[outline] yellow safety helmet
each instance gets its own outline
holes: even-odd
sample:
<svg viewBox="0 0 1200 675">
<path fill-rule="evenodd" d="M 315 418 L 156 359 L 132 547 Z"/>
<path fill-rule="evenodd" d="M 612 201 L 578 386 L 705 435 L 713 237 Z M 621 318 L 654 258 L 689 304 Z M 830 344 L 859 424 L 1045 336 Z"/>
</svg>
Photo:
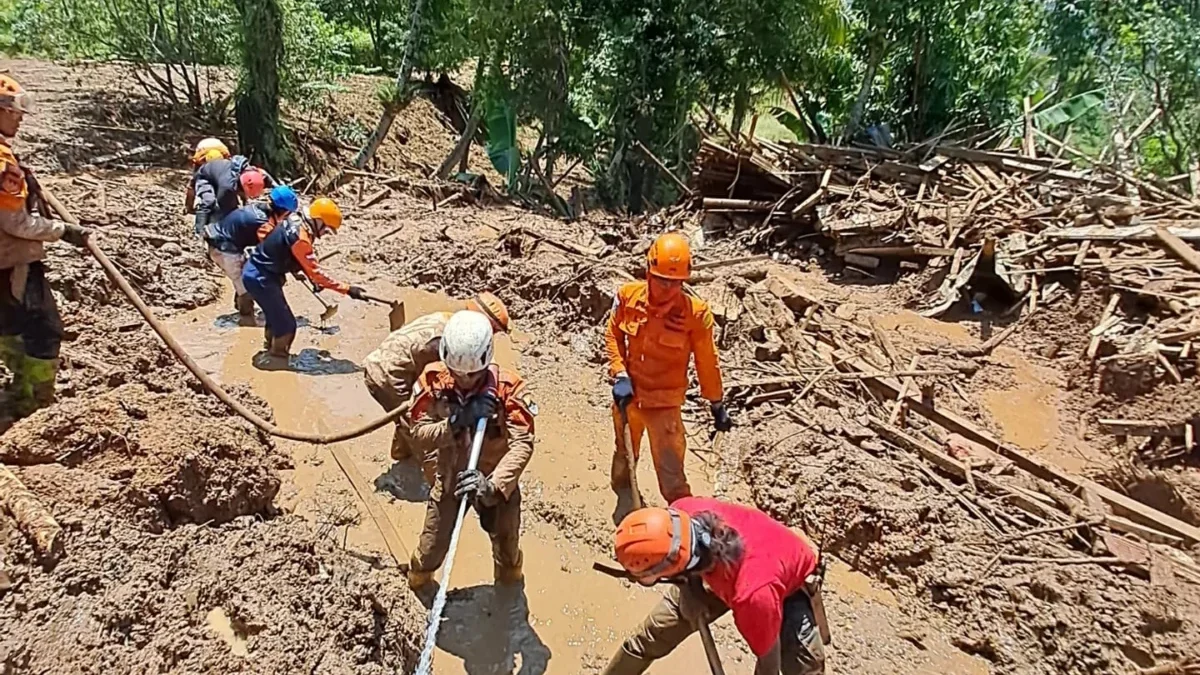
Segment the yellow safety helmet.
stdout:
<svg viewBox="0 0 1200 675">
<path fill-rule="evenodd" d="M 198 166 L 212 160 L 229 158 L 231 155 L 227 146 L 217 138 L 210 137 L 201 140 L 196 146 L 192 156 L 192 162 Z"/>
<path fill-rule="evenodd" d="M 335 232 L 339 229 L 342 223 L 343 217 L 339 207 L 332 199 L 325 197 L 319 197 L 312 202 L 308 209 L 307 213 L 309 218 L 320 222 Z"/>
</svg>

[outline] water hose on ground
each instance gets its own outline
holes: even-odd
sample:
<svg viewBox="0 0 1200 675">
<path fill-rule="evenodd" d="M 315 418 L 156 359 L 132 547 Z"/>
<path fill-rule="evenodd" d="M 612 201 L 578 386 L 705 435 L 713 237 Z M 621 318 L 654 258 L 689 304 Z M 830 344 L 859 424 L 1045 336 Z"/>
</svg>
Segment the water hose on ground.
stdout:
<svg viewBox="0 0 1200 675">
<path fill-rule="evenodd" d="M 407 412 L 407 406 L 402 406 L 377 419 L 355 428 L 335 434 L 320 434 L 282 429 L 263 419 L 231 396 L 196 363 L 155 316 L 134 288 L 130 285 L 93 238 L 89 237 L 86 243 L 87 249 L 99 263 L 108 277 L 134 306 L 153 330 L 176 357 L 204 386 L 207 390 L 223 402 L 234 412 L 267 434 L 286 439 L 322 445 L 346 441 L 368 434 L 394 421 Z M 45 199 L 63 221 L 75 225 L 80 223 L 58 199 L 43 187 L 42 192 Z"/>
</svg>

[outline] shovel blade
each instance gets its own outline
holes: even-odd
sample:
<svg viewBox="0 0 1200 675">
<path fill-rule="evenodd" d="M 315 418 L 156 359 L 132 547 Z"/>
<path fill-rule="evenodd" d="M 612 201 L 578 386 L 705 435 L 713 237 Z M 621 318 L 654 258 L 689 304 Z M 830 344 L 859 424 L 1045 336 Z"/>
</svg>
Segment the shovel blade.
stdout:
<svg viewBox="0 0 1200 675">
<path fill-rule="evenodd" d="M 389 322 L 390 330 L 394 331 L 404 326 L 406 322 L 406 315 L 404 302 L 399 301 L 391 303 L 391 309 L 389 313 Z"/>
<path fill-rule="evenodd" d="M 321 317 L 322 322 L 327 322 L 337 314 L 339 307 L 338 305 L 327 305 L 325 309 L 322 313 L 320 319 Z"/>
</svg>

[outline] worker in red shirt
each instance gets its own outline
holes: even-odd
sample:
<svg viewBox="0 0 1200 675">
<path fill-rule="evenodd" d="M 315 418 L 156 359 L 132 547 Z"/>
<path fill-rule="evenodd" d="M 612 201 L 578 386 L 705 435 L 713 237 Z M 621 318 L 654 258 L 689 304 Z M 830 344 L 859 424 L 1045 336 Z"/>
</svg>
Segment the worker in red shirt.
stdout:
<svg viewBox="0 0 1200 675">
<path fill-rule="evenodd" d="M 806 675 L 824 672 L 824 645 L 829 639 L 821 600 L 817 553 L 805 540 L 759 510 L 709 498 L 688 497 L 674 501 L 669 508 L 644 508 L 629 514 L 620 524 L 615 534 L 616 555 L 625 570 L 646 586 L 664 580 L 678 581 L 633 636 L 627 638 L 602 675 L 640 675 L 656 660 L 665 657 L 697 629 L 699 622 L 712 620 L 731 610 L 737 628 L 757 658 L 755 675 Z"/>
</svg>

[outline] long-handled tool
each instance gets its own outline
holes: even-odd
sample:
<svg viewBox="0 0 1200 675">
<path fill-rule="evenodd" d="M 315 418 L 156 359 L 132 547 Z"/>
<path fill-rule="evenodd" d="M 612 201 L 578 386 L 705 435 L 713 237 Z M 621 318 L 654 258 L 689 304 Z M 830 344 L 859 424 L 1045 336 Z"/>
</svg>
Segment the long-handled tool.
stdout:
<svg viewBox="0 0 1200 675">
<path fill-rule="evenodd" d="M 698 629 L 712 675 L 725 675 L 718 651 L 707 620 L 701 620 Z M 622 568 L 601 562 L 595 561 L 592 565 L 592 569 L 612 577 L 629 580 L 636 581 L 634 576 Z M 694 584 L 701 584 L 700 580 L 696 578 L 688 582 Z M 683 585 L 678 582 L 667 580 L 659 583 L 669 583 Z"/>
<path fill-rule="evenodd" d="M 339 309 L 338 305 L 330 303 L 320 296 L 319 291 L 315 286 L 309 285 L 306 286 L 324 308 L 323 312 L 321 313 L 320 318 L 323 323 L 328 321 L 336 315 Z"/>
<path fill-rule="evenodd" d="M 632 510 L 638 510 L 643 507 L 642 498 L 637 481 L 637 461 L 634 453 L 631 433 L 627 410 L 629 403 L 622 405 L 618 402 L 618 407 L 622 422 L 623 444 L 629 475 L 631 494 Z"/>
<path fill-rule="evenodd" d="M 406 322 L 405 306 L 403 301 L 389 300 L 369 295 L 362 296 L 366 301 L 390 307 L 389 318 L 389 330 L 394 331 L 402 327 Z"/>
<path fill-rule="evenodd" d="M 430 675 L 434 650 L 436 646 L 436 640 L 447 598 L 448 585 L 469 499 L 462 499 L 460 503 L 448 550 L 443 567 L 440 584 L 431 609 L 424 645 L 415 675 Z M 468 471 L 477 469 L 486 427 L 488 421 L 486 417 L 481 417 L 476 424 L 467 466 Z"/>
</svg>

